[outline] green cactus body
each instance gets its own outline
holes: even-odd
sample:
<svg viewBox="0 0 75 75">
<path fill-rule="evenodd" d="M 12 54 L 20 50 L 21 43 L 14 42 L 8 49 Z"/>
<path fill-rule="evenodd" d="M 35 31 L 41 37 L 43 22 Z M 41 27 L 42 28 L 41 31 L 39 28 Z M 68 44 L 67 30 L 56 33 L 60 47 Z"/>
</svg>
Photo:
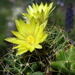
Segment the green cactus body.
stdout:
<svg viewBox="0 0 75 75">
<path fill-rule="evenodd" d="M 74 69 L 74 68 L 73 65 L 75 65 L 74 63 L 67 60 L 71 60 L 74 59 L 68 56 L 70 55 L 68 55 L 63 51 L 68 47 L 69 41 L 63 36 L 65 36 L 64 32 L 59 28 L 54 27 L 52 26 L 53 27 L 48 27 L 48 29 L 47 29 L 49 34 L 45 42 L 43 43 L 42 44 L 43 48 L 39 50 L 37 50 L 33 52 L 32 53 L 28 52 L 25 54 L 21 56 L 15 56 L 15 51 L 14 53 L 10 51 L 8 55 L 9 57 L 10 58 L 6 57 L 5 56 L 4 61 L 7 65 L 8 64 L 9 67 L 7 67 L 4 69 L 7 73 L 9 69 L 9 74 L 11 73 L 15 75 L 23 75 L 21 74 L 28 75 L 37 75 L 38 71 L 42 71 L 44 67 L 45 68 L 48 67 L 49 63 L 49 59 L 51 63 L 51 65 L 54 69 L 55 70 L 60 72 L 64 72 L 65 74 L 69 74 L 70 67 Z M 68 52 L 68 54 L 71 54 L 72 50 L 71 52 Z M 45 75 L 42 73 L 40 73 L 40 75 Z M 51 62 L 55 60 L 58 60 L 54 62 Z M 73 71 L 71 74 L 74 73 L 74 70 Z M 68 61 L 68 62 L 67 64 L 66 61 Z M 73 57 L 75 56 L 73 55 L 72 55 Z M 55 56 L 56 54 L 56 58 Z"/>
<path fill-rule="evenodd" d="M 58 73 L 60 73 L 62 75 L 62 74 L 65 75 L 75 75 L 75 48 L 72 44 L 70 48 L 68 51 L 69 52 L 66 52 L 63 50 L 56 54 L 56 61 L 51 62 L 51 66 L 53 70 L 58 71 Z"/>
<path fill-rule="evenodd" d="M 64 31 L 59 28 L 53 26 L 50 28 L 49 26 L 48 30 L 47 28 L 49 35 L 47 38 L 48 43 L 47 41 L 48 45 L 49 43 L 49 49 L 48 53 L 50 53 L 50 56 L 48 57 L 53 57 L 54 59 L 54 56 L 62 50 L 66 50 L 64 49 L 68 48 L 69 40 L 65 38 L 65 34 L 67 37 L 67 35 Z"/>
</svg>

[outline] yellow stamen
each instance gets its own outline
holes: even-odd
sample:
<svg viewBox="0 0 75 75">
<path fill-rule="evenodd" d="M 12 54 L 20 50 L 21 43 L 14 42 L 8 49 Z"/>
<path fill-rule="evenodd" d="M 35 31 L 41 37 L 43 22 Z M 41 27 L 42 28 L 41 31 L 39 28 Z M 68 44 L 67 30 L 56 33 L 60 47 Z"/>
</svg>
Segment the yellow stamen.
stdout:
<svg viewBox="0 0 75 75">
<path fill-rule="evenodd" d="M 30 37 L 27 37 L 27 41 L 31 43 L 35 42 L 34 41 L 34 38 L 32 36 L 28 36 Z"/>
</svg>

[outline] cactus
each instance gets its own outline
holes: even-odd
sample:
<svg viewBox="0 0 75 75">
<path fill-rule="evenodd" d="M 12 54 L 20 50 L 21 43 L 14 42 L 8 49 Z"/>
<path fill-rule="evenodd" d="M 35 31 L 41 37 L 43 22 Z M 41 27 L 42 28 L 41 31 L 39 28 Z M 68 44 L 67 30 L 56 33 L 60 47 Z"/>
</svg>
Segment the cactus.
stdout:
<svg viewBox="0 0 75 75">
<path fill-rule="evenodd" d="M 34 55 L 30 53 L 29 52 L 29 57 L 27 53 L 27 55 L 19 56 L 15 56 L 15 53 L 14 55 L 15 52 L 9 52 L 8 56 L 10 57 L 5 57 L 3 60 L 4 67 L 3 65 L 4 69 L 3 67 L 3 72 L 5 72 L 5 75 L 8 73 L 10 75 L 10 74 L 13 75 L 38 75 L 36 74 L 44 75 L 44 73 L 43 72 L 39 72 L 46 66 L 44 64 L 39 61 L 36 62 L 35 59 L 37 57 L 34 57 L 35 53 Z M 34 58 L 34 62 L 33 60 Z M 31 61 L 31 59 L 32 59 L 32 60 Z M 32 61 L 33 61 L 33 62 L 32 63 Z M 39 69 L 40 69 L 40 70 L 39 71 Z"/>
<path fill-rule="evenodd" d="M 52 28 L 48 27 L 47 26 L 48 36 L 45 42 L 42 43 L 43 47 L 43 48 L 39 50 L 37 49 L 31 53 L 29 52 L 26 53 L 20 56 L 15 56 L 15 50 L 12 50 L 12 53 L 11 50 L 9 51 L 8 56 L 4 58 L 3 62 L 5 65 L 3 69 L 4 71 L 8 73 L 14 75 L 12 74 L 17 75 L 23 75 L 21 74 L 26 75 L 32 75 L 30 74 L 34 75 L 38 75 L 36 74 L 40 71 L 43 72 L 39 74 L 42 75 L 44 75 L 43 71 L 44 73 L 47 69 L 46 70 L 47 66 L 49 68 L 51 67 L 47 65 L 49 65 L 49 59 L 50 61 L 50 62 L 54 60 L 56 60 L 55 55 L 60 52 L 61 52 L 62 48 L 64 51 L 67 47 L 68 49 L 69 41 L 69 40 L 65 38 L 64 31 L 63 32 L 60 28 L 52 27 L 54 26 L 50 27 Z M 46 69 L 45 71 L 42 69 Z"/>
<path fill-rule="evenodd" d="M 53 70 L 57 71 L 59 75 L 75 75 L 75 47 L 72 45 L 71 45 L 69 50 L 67 52 L 63 50 L 56 54 L 56 61 L 54 61 L 50 63 Z"/>
<path fill-rule="evenodd" d="M 13 38 L 8 38 L 7 41 L 10 42 L 17 44 L 20 44 L 12 49 L 15 49 L 18 48 L 17 52 L 18 50 L 17 56 L 15 50 L 13 50 L 11 49 L 8 53 L 7 56 L 4 57 L 3 61 L 4 67 L 3 65 L 3 70 L 5 73 L 5 75 L 7 74 L 16 75 L 42 75 L 49 74 L 50 72 L 49 67 L 50 69 L 50 65 L 49 62 L 51 62 L 57 59 L 59 56 L 57 58 L 55 57 L 59 52 L 60 54 L 62 50 L 63 53 L 65 53 L 64 50 L 68 48 L 69 48 L 70 41 L 66 38 L 67 36 L 62 29 L 52 26 L 48 25 L 47 24 L 46 31 L 43 31 L 46 29 L 44 29 L 46 25 L 47 21 L 45 21 L 48 17 L 47 18 L 49 11 L 48 9 L 46 14 L 44 10 L 40 12 L 39 13 L 39 15 L 38 14 L 38 10 L 39 11 L 41 10 L 38 8 L 36 15 L 33 13 L 33 10 L 31 13 L 29 12 L 30 15 L 32 12 L 33 14 L 28 16 L 28 15 L 24 14 L 28 17 L 27 18 L 24 23 L 21 19 L 20 22 L 17 20 L 16 21 L 17 25 L 16 25 L 17 27 L 20 32 L 19 34 L 16 32 L 11 31 L 15 34 L 17 35 L 14 35 L 20 38 L 16 38 L 16 39 L 12 37 Z M 58 61 L 56 65 L 53 66 L 57 66 L 57 64 L 60 69 L 63 63 L 63 62 Z M 34 35 L 31 37 L 31 34 L 34 34 L 34 29 L 36 26 L 36 35 Z M 38 16 L 39 16 L 40 17 L 41 21 L 43 21 L 43 25 L 38 19 Z M 68 71 L 66 67 L 65 68 L 63 67 L 65 73 L 66 70 L 68 74 Z M 37 5 L 36 3 L 35 7 L 33 3 L 34 11 L 36 7 L 37 9 Z M 25 29 L 23 29 L 22 24 L 25 28 L 27 27 L 27 33 Z M 29 7 L 29 11 L 30 11 L 32 10 L 32 7 Z M 43 7 L 43 3 L 41 3 L 41 8 Z M 48 5 L 46 3 L 45 7 L 46 9 Z M 52 4 L 48 6 L 50 6 L 49 10 L 52 6 Z M 48 36 L 48 38 L 47 35 L 44 33 L 46 33 L 47 30 Z M 44 16 L 44 19 L 42 19 L 41 16 Z M 37 16 L 36 18 L 33 18 L 33 16 Z M 20 23 L 22 28 L 22 29 L 20 29 Z M 25 31 L 21 31 L 19 30 L 25 30 Z M 41 13 L 45 13 L 45 15 L 43 14 Z M 28 24 L 25 24 L 26 22 Z M 73 63 L 72 67 L 74 65 Z M 26 27 L 24 26 L 25 25 L 26 25 Z M 30 27 L 30 32 L 29 30 Z M 40 28 L 40 32 L 39 30 Z M 30 36 L 28 36 L 29 34 Z M 47 39 L 45 38 L 47 37 Z M 21 45 L 20 43 L 21 41 Z M 25 51 L 26 49 L 26 53 Z M 22 52 L 23 50 L 23 54 Z M 34 22 L 36 23 L 33 23 Z M 42 25 L 39 25 L 40 24 Z M 38 32 L 40 33 L 37 33 Z M 27 35 L 24 35 L 25 34 Z"/>
<path fill-rule="evenodd" d="M 47 53 L 51 56 L 48 57 L 51 57 L 50 60 L 53 56 L 53 59 L 56 54 L 57 53 L 61 51 L 63 49 L 64 50 L 69 47 L 70 42 L 68 38 L 67 40 L 67 34 L 61 29 L 53 26 L 50 28 L 49 26 L 48 29 L 47 28 L 49 35 L 47 39 L 47 44 L 48 42 L 50 52 Z"/>
</svg>

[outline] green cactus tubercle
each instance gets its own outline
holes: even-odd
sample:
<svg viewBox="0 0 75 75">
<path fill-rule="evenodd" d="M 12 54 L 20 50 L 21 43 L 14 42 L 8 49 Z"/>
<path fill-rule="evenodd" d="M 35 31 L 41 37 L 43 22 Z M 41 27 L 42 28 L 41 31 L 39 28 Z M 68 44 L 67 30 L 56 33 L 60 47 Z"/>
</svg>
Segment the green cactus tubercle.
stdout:
<svg viewBox="0 0 75 75">
<path fill-rule="evenodd" d="M 53 70 L 54 70 L 60 73 L 60 75 L 62 74 L 67 75 L 75 75 L 75 48 L 72 44 L 70 48 L 68 51 L 69 52 L 67 52 L 63 50 L 62 50 L 58 53 L 56 55 L 56 61 L 54 61 L 50 63 Z"/>
</svg>

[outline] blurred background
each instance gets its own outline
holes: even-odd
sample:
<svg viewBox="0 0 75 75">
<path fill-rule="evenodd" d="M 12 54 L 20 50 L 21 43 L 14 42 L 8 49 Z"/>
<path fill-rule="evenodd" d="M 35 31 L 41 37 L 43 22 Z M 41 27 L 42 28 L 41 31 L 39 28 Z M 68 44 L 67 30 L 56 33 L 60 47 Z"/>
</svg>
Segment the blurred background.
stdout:
<svg viewBox="0 0 75 75">
<path fill-rule="evenodd" d="M 15 30 L 16 26 L 15 28 L 14 18 L 22 18 L 22 17 L 21 13 L 26 12 L 26 8 L 27 6 L 32 4 L 33 3 L 37 3 L 35 2 L 39 3 L 42 2 L 46 3 L 47 1 L 47 3 L 54 2 L 54 6 L 56 6 L 55 10 L 50 14 L 49 21 L 49 25 L 53 25 L 61 28 L 67 32 L 69 36 L 69 38 L 73 40 L 74 42 L 75 40 L 75 20 L 74 22 L 75 18 L 75 0 L 0 0 L 0 58 L 6 53 L 8 48 L 10 48 L 9 43 L 5 42 L 4 40 L 5 38 L 13 36 L 11 32 L 9 31 L 11 30 Z"/>
</svg>

